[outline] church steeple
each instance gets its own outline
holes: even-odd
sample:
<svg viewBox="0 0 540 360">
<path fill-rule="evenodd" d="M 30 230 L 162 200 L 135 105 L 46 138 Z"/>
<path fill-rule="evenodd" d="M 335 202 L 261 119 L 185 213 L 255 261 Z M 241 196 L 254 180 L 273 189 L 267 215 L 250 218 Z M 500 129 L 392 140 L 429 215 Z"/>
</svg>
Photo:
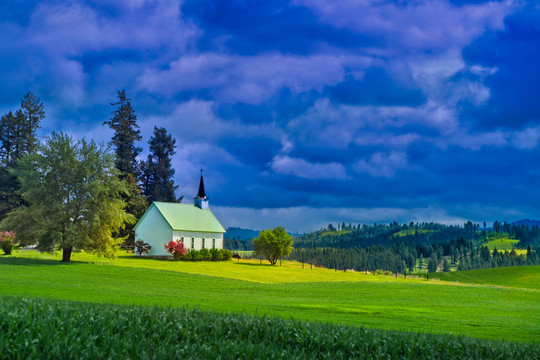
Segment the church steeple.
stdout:
<svg viewBox="0 0 540 360">
<path fill-rule="evenodd" d="M 202 166 L 201 168 L 201 174 L 199 188 L 197 196 L 200 198 L 206 198 L 204 186 L 202 171 L 203 172 Z"/>
<path fill-rule="evenodd" d="M 200 208 L 201 209 L 208 209 L 208 199 L 205 193 L 204 183 L 203 178 L 202 172 L 204 171 L 202 167 L 201 168 L 201 174 L 199 188 L 197 196 L 193 199 L 195 199 L 195 206 Z"/>
</svg>

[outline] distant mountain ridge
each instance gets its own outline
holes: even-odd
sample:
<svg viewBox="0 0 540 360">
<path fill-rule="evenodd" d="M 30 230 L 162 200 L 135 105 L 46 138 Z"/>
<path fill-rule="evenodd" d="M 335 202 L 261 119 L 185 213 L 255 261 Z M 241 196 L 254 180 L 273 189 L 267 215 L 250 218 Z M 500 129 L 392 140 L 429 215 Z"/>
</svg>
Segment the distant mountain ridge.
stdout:
<svg viewBox="0 0 540 360">
<path fill-rule="evenodd" d="M 530 228 L 531 228 L 536 225 L 536 226 L 540 226 L 540 220 L 533 220 L 527 219 L 523 219 L 511 223 L 510 225 L 526 225 Z"/>
<path fill-rule="evenodd" d="M 259 236 L 260 230 L 246 229 L 235 227 L 229 227 L 224 235 L 224 239 L 239 240 L 244 241 L 248 241 Z M 292 237 L 301 236 L 305 234 L 290 233 L 289 231 L 289 235 L 294 236 Z"/>
<path fill-rule="evenodd" d="M 239 228 L 235 227 L 229 227 L 224 235 L 224 239 L 229 239 L 246 241 L 250 240 L 259 236 L 260 231 L 256 230 Z"/>
</svg>

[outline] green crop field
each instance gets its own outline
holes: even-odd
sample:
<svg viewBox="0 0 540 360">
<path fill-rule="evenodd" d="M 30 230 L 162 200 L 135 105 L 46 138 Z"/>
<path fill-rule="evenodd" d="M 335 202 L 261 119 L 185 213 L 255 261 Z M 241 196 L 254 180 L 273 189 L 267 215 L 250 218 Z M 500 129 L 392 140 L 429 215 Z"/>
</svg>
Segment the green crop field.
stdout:
<svg viewBox="0 0 540 360">
<path fill-rule="evenodd" d="M 145 359 L 289 359 L 446 359 L 534 359 L 540 350 L 540 346 L 534 344 L 512 343 L 441 335 L 395 332 L 282 319 L 240 314 L 223 314 L 178 308 L 167 308 L 90 304 L 10 297 L 3 297 L 0 309 L 0 358 L 11 359 L 49 358 L 94 359 L 98 358 Z"/>
<path fill-rule="evenodd" d="M 451 282 L 408 279 L 339 272 L 323 269 L 302 269 L 299 263 L 284 263 L 284 267 L 260 265 L 255 261 L 212 263 L 195 263 L 145 259 L 125 256 L 113 261 L 98 258 L 85 254 L 76 254 L 79 261 L 67 264 L 51 259 L 43 259 L 44 255 L 21 251 L 17 256 L 0 256 L 0 296 L 29 297 L 111 304 L 198 308 L 204 310 L 262 315 L 275 315 L 286 319 L 307 320 L 391 330 L 460 335 L 489 339 L 525 342 L 537 341 L 540 335 L 540 292 L 533 286 L 525 286 L 526 278 L 522 278 L 520 286 L 505 287 L 458 285 Z M 533 277 L 538 273 L 538 267 L 528 267 Z"/>
</svg>

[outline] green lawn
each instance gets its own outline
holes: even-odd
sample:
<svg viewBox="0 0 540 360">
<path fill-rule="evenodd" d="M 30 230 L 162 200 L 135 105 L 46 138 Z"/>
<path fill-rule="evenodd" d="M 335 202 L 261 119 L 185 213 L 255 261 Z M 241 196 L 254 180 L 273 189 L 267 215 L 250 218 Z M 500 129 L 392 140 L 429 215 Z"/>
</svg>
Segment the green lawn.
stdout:
<svg viewBox="0 0 540 360">
<path fill-rule="evenodd" d="M 517 288 L 522 288 L 540 290 L 540 265 L 533 266 L 520 266 L 472 270 L 455 272 L 430 274 L 430 276 L 446 281 L 452 281 L 461 283 L 472 284 L 494 285 Z"/>
<path fill-rule="evenodd" d="M 301 269 L 299 264 L 293 264 L 289 267 L 272 267 L 251 262 L 197 263 L 179 263 L 127 257 L 111 262 L 104 260 L 95 264 L 80 262 L 64 264 L 57 260 L 29 259 L 0 255 L 0 295 L 8 295 L 113 304 L 186 307 L 223 312 L 245 313 L 258 315 L 271 314 L 286 318 L 337 323 L 383 329 L 445 334 L 450 333 L 482 338 L 530 342 L 540 337 L 540 291 L 531 289 L 457 285 L 440 281 L 428 281 L 338 272 L 322 269 Z M 208 276 L 221 269 L 221 276 L 235 277 L 227 272 L 233 270 L 251 281 L 240 280 L 224 277 Z M 284 282 L 285 277 L 291 277 L 295 282 Z M 538 273 L 537 268 L 531 268 L 533 277 Z M 197 270 L 208 275 L 193 274 Z M 91 255 L 77 254 L 82 257 Z"/>
</svg>

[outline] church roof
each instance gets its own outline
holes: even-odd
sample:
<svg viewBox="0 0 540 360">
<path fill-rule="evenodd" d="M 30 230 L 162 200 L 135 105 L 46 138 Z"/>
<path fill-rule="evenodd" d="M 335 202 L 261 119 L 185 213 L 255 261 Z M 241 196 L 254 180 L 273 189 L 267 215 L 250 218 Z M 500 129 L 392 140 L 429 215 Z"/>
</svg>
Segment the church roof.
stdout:
<svg viewBox="0 0 540 360">
<path fill-rule="evenodd" d="M 138 224 L 142 222 L 146 214 L 154 205 L 174 231 L 191 231 L 200 232 L 223 233 L 226 231 L 219 222 L 213 213 L 208 209 L 201 209 L 193 205 L 167 202 L 153 202 L 150 207 L 140 220 Z"/>
</svg>

